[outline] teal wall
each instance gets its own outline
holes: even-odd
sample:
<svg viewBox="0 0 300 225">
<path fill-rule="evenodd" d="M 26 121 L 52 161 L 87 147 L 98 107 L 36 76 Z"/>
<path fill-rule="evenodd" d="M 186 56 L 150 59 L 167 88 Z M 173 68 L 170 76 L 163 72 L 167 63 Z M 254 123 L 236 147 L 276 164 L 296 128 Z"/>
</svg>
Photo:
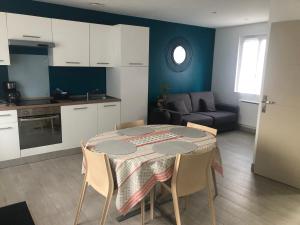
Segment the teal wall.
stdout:
<svg viewBox="0 0 300 225">
<path fill-rule="evenodd" d="M 168 84 L 172 93 L 195 91 L 205 91 L 210 90 L 211 86 L 214 45 L 215 29 L 172 23 L 160 21 L 120 15 L 81 9 L 25 0 L 0 0 L 0 11 L 26 14 L 40 16 L 62 19 L 66 19 L 78 21 L 98 23 L 112 25 L 121 23 L 126 24 L 145 26 L 150 27 L 150 47 L 149 70 L 149 98 L 150 102 L 154 102 L 160 93 L 160 84 Z M 78 69 L 70 68 L 57 68 L 49 68 L 50 75 L 51 89 L 59 85 L 67 87 L 78 94 L 86 91 L 82 86 L 83 82 L 88 88 L 92 84 L 99 83 L 97 88 L 105 90 L 105 69 L 89 68 L 82 68 Z M 178 36 L 183 37 L 190 42 L 193 53 L 193 59 L 188 69 L 183 72 L 174 72 L 169 69 L 166 63 L 165 56 L 166 48 L 169 41 Z M 5 69 L 0 68 L 0 81 L 7 79 L 7 74 L 5 74 Z"/>
</svg>

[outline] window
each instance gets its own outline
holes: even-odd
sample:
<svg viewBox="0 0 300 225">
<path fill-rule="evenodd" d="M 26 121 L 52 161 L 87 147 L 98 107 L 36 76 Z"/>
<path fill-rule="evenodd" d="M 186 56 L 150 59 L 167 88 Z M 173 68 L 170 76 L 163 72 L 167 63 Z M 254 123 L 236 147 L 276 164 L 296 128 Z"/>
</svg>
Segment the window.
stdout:
<svg viewBox="0 0 300 225">
<path fill-rule="evenodd" d="M 250 94 L 260 95 L 264 65 L 266 46 L 266 36 L 252 36 L 250 37 L 245 37 L 240 40 L 239 52 L 238 57 L 236 78 L 235 85 L 235 92 Z"/>
<path fill-rule="evenodd" d="M 173 58 L 175 62 L 175 63 L 180 64 L 181 64 L 185 61 L 186 57 L 186 53 L 185 49 L 181 46 L 177 46 L 174 50 L 173 54 Z"/>
</svg>

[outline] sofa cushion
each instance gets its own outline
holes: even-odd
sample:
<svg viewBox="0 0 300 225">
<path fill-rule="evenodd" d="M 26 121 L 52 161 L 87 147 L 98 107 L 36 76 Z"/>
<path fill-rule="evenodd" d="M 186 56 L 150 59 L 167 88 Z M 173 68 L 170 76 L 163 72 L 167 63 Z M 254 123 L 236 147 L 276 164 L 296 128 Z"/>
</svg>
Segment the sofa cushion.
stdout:
<svg viewBox="0 0 300 225">
<path fill-rule="evenodd" d="M 183 100 L 179 100 L 177 101 L 176 101 L 168 103 L 168 107 L 169 109 L 174 111 L 179 112 L 179 113 L 184 115 L 185 114 L 189 114 L 189 112 Z"/>
<path fill-rule="evenodd" d="M 207 110 L 210 111 L 216 111 L 215 105 L 214 96 L 212 92 L 194 92 L 190 93 L 190 94 L 192 106 L 192 112 L 200 112 L 201 109 L 200 104 L 200 99 L 203 99 L 205 102 L 207 106 Z"/>
<path fill-rule="evenodd" d="M 192 113 L 188 115 L 183 115 L 182 117 L 183 125 L 185 125 L 189 122 L 190 122 L 207 126 L 212 126 L 213 124 L 213 118 L 209 116 L 203 115 L 199 113 Z"/>
<path fill-rule="evenodd" d="M 206 116 L 210 116 L 214 121 L 214 126 L 217 126 L 221 124 L 232 123 L 233 123 L 237 121 L 237 115 L 236 113 L 221 111 L 218 111 L 214 112 L 199 112 L 198 114 L 204 115 Z"/>
<path fill-rule="evenodd" d="M 178 101 L 179 100 L 183 100 L 188 111 L 188 112 L 192 112 L 192 105 L 191 100 L 189 94 L 170 94 L 166 95 L 166 103 L 167 105 L 172 102 Z"/>
</svg>

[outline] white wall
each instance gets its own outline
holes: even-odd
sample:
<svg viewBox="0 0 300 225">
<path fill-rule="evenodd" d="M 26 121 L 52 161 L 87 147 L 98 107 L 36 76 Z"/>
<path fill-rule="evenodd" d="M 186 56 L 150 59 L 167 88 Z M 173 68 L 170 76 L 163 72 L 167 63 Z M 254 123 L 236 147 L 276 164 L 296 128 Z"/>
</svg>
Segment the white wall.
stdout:
<svg viewBox="0 0 300 225">
<path fill-rule="evenodd" d="M 244 126 L 251 128 L 256 128 L 257 119 L 258 113 L 258 104 L 253 104 L 241 102 L 240 100 L 245 100 L 249 101 L 258 102 L 259 100 L 259 96 L 253 95 L 243 95 L 234 92 L 237 60 L 238 54 L 239 41 L 241 36 L 254 35 L 267 35 L 269 28 L 268 23 L 260 23 L 258 24 L 253 24 L 249 25 L 232 27 L 222 28 L 218 28 L 216 31 L 215 44 L 214 61 L 212 83 L 212 90 L 215 94 L 217 102 L 240 106 L 240 114 L 239 123 Z"/>
<path fill-rule="evenodd" d="M 270 5 L 270 21 L 273 22 L 284 21 L 295 20 L 299 20 L 300 18 L 300 1 L 298 0 L 271 0 Z"/>
</svg>

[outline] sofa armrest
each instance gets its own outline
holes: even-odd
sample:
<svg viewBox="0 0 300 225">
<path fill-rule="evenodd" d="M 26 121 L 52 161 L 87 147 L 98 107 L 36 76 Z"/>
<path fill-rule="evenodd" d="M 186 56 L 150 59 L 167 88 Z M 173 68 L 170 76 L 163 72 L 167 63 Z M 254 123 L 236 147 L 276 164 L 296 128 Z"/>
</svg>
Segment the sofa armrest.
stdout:
<svg viewBox="0 0 300 225">
<path fill-rule="evenodd" d="M 219 110 L 231 112 L 238 114 L 239 112 L 239 108 L 240 107 L 226 104 L 216 104 L 216 109 Z"/>
<path fill-rule="evenodd" d="M 177 125 L 181 125 L 182 121 L 182 114 L 181 114 L 178 112 L 171 110 L 167 109 L 163 109 L 166 110 L 169 114 L 170 112 L 170 124 Z"/>
</svg>

